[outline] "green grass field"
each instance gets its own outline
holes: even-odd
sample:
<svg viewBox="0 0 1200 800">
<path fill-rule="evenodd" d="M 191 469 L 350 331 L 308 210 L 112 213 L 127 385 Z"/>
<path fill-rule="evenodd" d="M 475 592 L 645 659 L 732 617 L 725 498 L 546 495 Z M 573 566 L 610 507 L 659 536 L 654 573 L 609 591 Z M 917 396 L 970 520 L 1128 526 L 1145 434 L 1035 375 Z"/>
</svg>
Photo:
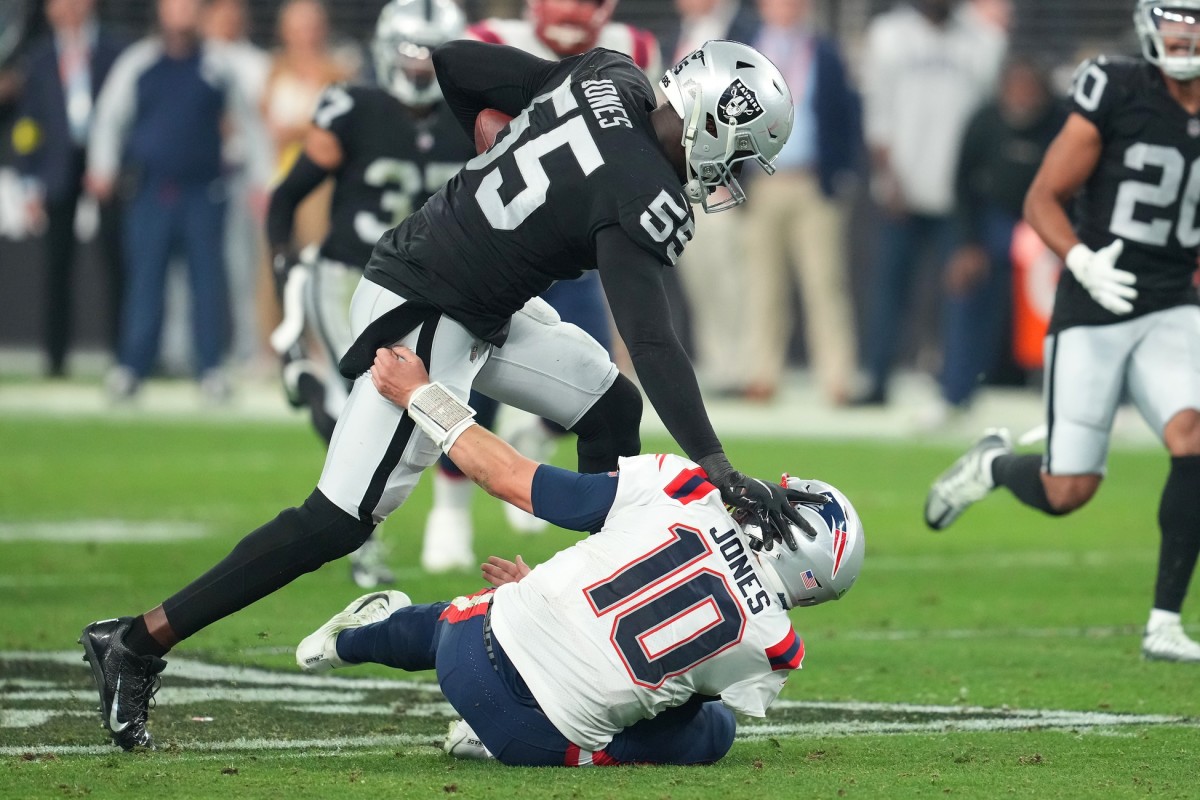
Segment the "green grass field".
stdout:
<svg viewBox="0 0 1200 800">
<path fill-rule="evenodd" d="M 928 533 L 920 514 L 926 486 L 957 453 L 946 447 L 820 441 L 729 441 L 733 463 L 761 475 L 808 471 L 845 489 L 865 521 L 868 558 L 856 589 L 842 602 L 793 613 L 808 655 L 767 720 L 743 720 L 733 752 L 718 766 L 690 769 L 526 770 L 452 761 L 438 749 L 450 712 L 431 679 L 368 666 L 319 680 L 298 673 L 290 651 L 298 641 L 359 593 L 335 563 L 199 634 L 173 652 L 151 725 L 164 750 L 127 756 L 108 746 L 76 637 L 85 622 L 150 608 L 223 555 L 244 533 L 305 496 L 320 473 L 321 448 L 304 425 L 7 416 L 0 429 L 0 797 L 462 797 L 466 798 L 983 797 L 1200 797 L 1200 668 L 1140 661 L 1139 632 L 1149 607 L 1157 546 L 1156 508 L 1168 461 L 1161 451 L 1118 452 L 1112 458 L 1109 483 L 1091 506 L 1064 521 L 1042 518 L 1000 495 L 973 509 L 946 535 Z M 443 599 L 480 587 L 478 575 L 429 578 L 414 568 L 430 492 L 424 484 L 384 528 L 403 589 L 419 602 Z M 507 532 L 498 505 L 482 496 L 476 503 L 477 551 L 541 560 L 571 540 L 565 532 L 521 539 Z M 1198 608 L 1193 601 L 1184 620 L 1195 634 Z"/>
</svg>

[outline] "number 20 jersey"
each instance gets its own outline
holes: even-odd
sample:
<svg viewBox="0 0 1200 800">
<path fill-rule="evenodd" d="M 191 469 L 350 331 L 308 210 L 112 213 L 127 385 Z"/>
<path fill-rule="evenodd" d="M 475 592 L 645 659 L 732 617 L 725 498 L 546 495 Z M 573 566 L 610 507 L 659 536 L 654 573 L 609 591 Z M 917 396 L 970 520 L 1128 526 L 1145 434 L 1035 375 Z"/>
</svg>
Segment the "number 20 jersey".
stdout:
<svg viewBox="0 0 1200 800">
<path fill-rule="evenodd" d="M 779 601 L 765 589 L 745 535 L 734 525 L 717 491 L 694 463 L 675 455 L 644 455 L 621 459 L 616 496 L 602 530 L 538 566 L 520 582 L 498 588 L 491 609 L 493 632 L 546 715 L 571 742 L 588 751 L 602 749 L 619 730 L 684 702 L 693 695 L 720 696 L 726 707 L 760 718 L 776 698 L 790 671 L 800 666 L 804 648 Z"/>
<path fill-rule="evenodd" d="M 575 278 L 597 265 L 595 234 L 604 227 L 619 226 L 631 240 L 663 264 L 674 264 L 694 230 L 694 220 L 678 176 L 659 144 L 649 116 L 655 105 L 654 88 L 629 57 L 599 48 L 555 64 L 532 103 L 501 132 L 492 148 L 475 158 L 419 211 L 380 240 L 368 265 L 365 277 L 406 298 L 426 300 L 482 339 L 503 345 L 511 315 L 558 280 Z"/>
<path fill-rule="evenodd" d="M 330 213 L 330 231 L 320 250 L 322 257 L 359 268 L 364 268 L 379 237 L 422 205 L 474 155 L 474 147 L 448 109 L 436 104 L 427 115 L 417 116 L 383 88 L 364 85 L 333 85 L 323 92 L 313 118 L 314 124 L 336 136 L 344 157 L 336 173 Z"/>
<path fill-rule="evenodd" d="M 1120 238 L 1126 243 L 1117 267 L 1135 273 L 1138 295 L 1131 315 L 1116 315 L 1099 306 L 1069 271 L 1062 272 L 1050 328 L 1052 333 L 1077 325 L 1108 324 L 1179 305 L 1197 302 L 1192 282 L 1200 239 L 1200 120 L 1192 116 L 1170 96 L 1160 69 L 1141 59 L 1102 57 L 1079 66 L 1072 91 L 1072 110 L 1092 122 L 1100 132 L 1102 147 L 1099 161 L 1075 205 L 1077 234 L 1086 246 L 1096 251 Z"/>
</svg>

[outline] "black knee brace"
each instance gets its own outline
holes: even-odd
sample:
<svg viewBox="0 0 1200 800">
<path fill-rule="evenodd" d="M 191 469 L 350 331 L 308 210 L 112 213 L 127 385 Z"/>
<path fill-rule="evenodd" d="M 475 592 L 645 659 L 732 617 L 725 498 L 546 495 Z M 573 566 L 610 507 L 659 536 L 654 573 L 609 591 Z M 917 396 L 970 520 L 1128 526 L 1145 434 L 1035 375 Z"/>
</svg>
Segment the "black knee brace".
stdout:
<svg viewBox="0 0 1200 800">
<path fill-rule="evenodd" d="M 619 374 L 615 382 L 570 430 L 577 435 L 578 471 L 582 473 L 598 473 L 616 470 L 618 457 L 636 455 L 641 451 L 639 430 L 642 408 L 642 398 L 639 390 L 628 378 Z"/>
</svg>

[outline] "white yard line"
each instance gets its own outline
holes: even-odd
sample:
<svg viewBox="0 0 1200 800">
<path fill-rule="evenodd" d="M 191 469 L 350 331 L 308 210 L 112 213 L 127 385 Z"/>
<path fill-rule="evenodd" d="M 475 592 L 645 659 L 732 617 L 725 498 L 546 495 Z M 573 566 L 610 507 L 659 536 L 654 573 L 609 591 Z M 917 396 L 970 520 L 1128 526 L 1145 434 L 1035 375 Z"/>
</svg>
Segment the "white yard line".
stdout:
<svg viewBox="0 0 1200 800">
<path fill-rule="evenodd" d="M 202 538 L 209 534 L 208 525 L 194 522 L 105 519 L 78 519 L 55 521 L 0 521 L 0 542 L 37 541 L 63 543 L 137 543 L 172 542 Z"/>
</svg>

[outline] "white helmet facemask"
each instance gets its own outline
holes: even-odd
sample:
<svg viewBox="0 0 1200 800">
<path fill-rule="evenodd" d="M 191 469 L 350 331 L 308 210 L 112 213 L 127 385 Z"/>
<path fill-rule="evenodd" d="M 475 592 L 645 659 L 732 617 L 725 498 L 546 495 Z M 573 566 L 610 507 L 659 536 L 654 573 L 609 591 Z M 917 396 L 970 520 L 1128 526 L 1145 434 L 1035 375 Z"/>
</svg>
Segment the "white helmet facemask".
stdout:
<svg viewBox="0 0 1200 800">
<path fill-rule="evenodd" d="M 746 198 L 737 176 L 744 161 L 754 161 L 769 174 L 775 172 L 772 164 L 791 132 L 794 110 L 790 94 L 781 73 L 771 62 L 751 47 L 734 42 L 713 40 L 687 56 L 665 74 L 660 83 L 666 97 L 683 122 L 682 143 L 688 177 L 683 189 L 691 202 L 701 204 L 707 213 L 715 213 L 741 204 Z"/>
<path fill-rule="evenodd" d="M 1170 77 L 1184 82 L 1200 77 L 1200 0 L 1139 0 L 1134 13 L 1135 26 L 1142 49 L 1144 57 Z"/>
</svg>

